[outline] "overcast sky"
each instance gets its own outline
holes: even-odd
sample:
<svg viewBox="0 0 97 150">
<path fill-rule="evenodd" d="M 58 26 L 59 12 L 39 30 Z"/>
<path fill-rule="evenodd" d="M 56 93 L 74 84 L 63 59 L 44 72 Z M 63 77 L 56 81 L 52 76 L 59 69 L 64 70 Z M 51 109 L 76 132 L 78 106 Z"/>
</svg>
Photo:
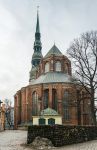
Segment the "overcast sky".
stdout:
<svg viewBox="0 0 97 150">
<path fill-rule="evenodd" d="M 40 6 L 39 10 L 40 26 L 42 46 L 42 52 L 44 56 L 53 45 L 55 41 L 57 47 L 66 55 L 66 50 L 69 46 L 71 41 L 76 38 L 82 33 L 88 31 L 97 29 L 97 0 L 0 0 L 0 99 L 8 98 L 13 100 L 13 96 L 20 88 L 29 84 L 29 72 L 31 68 L 31 58 L 33 53 L 33 49 L 34 37 L 36 25 L 36 21 L 37 5 Z"/>
</svg>

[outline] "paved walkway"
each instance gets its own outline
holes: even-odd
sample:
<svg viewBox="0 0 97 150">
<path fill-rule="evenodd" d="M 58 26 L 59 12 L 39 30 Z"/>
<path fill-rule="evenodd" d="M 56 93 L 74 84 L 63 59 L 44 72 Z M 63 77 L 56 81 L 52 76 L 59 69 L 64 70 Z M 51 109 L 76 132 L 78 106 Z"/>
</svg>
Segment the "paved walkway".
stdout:
<svg viewBox="0 0 97 150">
<path fill-rule="evenodd" d="M 10 130 L 12 131 L 8 130 L 10 131 L 6 130 L 8 131 L 0 132 L 0 150 L 33 150 L 27 147 L 26 147 L 20 145 L 26 143 L 27 133 L 27 131 L 13 130 L 14 131 Z M 93 140 L 95 141 L 91 141 L 84 143 L 76 144 L 72 145 L 59 148 L 54 148 L 54 150 L 97 150 L 97 140 Z"/>
<path fill-rule="evenodd" d="M 25 143 L 26 142 L 27 132 L 27 131 L 12 130 L 7 130 L 3 132 L 0 132 L 0 150 L 23 150 L 24 148 L 20 146 L 21 143 Z"/>
</svg>

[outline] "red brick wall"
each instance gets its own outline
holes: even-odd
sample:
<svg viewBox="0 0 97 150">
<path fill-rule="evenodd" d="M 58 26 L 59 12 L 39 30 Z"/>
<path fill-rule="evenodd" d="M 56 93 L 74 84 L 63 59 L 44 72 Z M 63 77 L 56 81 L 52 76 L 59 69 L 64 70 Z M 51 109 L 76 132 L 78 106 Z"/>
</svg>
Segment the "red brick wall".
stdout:
<svg viewBox="0 0 97 150">
<path fill-rule="evenodd" d="M 56 61 L 60 61 L 61 63 L 61 70 L 63 71 L 60 71 L 65 73 L 66 69 L 66 65 L 67 67 L 67 71 L 70 76 L 72 74 L 71 69 L 71 63 L 69 59 L 65 56 L 64 55 L 62 56 L 57 56 L 51 55 L 51 56 L 47 58 L 43 58 L 39 65 L 39 66 L 36 77 L 37 78 L 43 73 L 45 73 L 45 65 L 48 61 L 50 66 L 50 70 L 51 72 L 55 71 L 55 65 Z M 52 62 L 53 60 L 53 64 Z"/>
<path fill-rule="evenodd" d="M 38 95 L 40 107 L 41 111 L 43 108 L 43 97 L 44 97 L 43 93 L 45 89 L 49 89 L 49 107 L 53 108 L 52 107 L 52 89 L 56 89 L 57 93 L 57 97 L 58 101 L 57 105 L 58 109 L 58 113 L 62 115 L 63 115 L 62 106 L 63 108 L 62 103 L 64 92 L 66 90 L 68 90 L 70 94 L 70 104 L 71 104 L 69 109 L 70 115 L 71 116 L 69 121 L 63 121 L 64 124 L 70 124 L 74 125 L 77 124 L 77 112 L 76 99 L 77 101 L 76 90 L 75 85 L 71 84 L 67 84 L 55 83 L 57 84 L 52 84 L 36 85 L 34 86 L 30 85 L 26 87 L 21 89 L 21 91 L 17 92 L 15 96 L 15 127 L 17 127 L 17 124 L 20 123 L 24 122 L 25 123 L 32 120 L 32 100 L 33 102 L 32 95 L 34 91 L 36 91 Z M 83 104 L 81 101 L 81 113 L 83 114 Z M 85 101 L 85 108 L 88 103 L 89 100 Z M 82 115 L 81 121 L 83 125 L 83 116 Z M 91 124 L 91 122 L 88 121 L 88 124 Z M 90 119 L 86 119 L 89 120 L 91 120 Z M 88 117 L 89 118 L 89 114 Z"/>
</svg>

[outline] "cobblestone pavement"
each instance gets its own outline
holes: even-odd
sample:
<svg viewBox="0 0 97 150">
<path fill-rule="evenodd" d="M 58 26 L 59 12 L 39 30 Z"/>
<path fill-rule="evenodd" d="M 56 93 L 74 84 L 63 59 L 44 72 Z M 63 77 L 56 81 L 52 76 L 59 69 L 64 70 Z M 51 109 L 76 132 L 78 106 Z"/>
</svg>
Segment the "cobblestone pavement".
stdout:
<svg viewBox="0 0 97 150">
<path fill-rule="evenodd" d="M 21 146 L 21 144 L 25 144 L 26 142 L 27 135 L 27 131 L 13 130 L 14 131 L 10 130 L 6 130 L 8 131 L 0 132 L 0 150 L 33 150 L 28 147 Z M 93 140 L 95 141 L 91 141 L 84 143 L 76 144 L 68 146 L 66 146 L 59 148 L 55 148 L 52 150 L 97 150 L 97 140 Z"/>
</svg>

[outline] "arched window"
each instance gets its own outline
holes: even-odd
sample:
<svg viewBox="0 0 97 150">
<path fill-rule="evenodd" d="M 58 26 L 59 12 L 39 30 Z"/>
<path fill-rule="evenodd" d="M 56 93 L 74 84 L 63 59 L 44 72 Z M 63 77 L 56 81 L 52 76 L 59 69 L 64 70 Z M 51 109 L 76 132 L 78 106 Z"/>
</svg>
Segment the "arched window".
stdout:
<svg viewBox="0 0 97 150">
<path fill-rule="evenodd" d="M 57 61 L 55 64 L 55 71 L 61 71 L 61 65 L 60 61 Z"/>
<path fill-rule="evenodd" d="M 39 125 L 45 125 L 46 123 L 46 119 L 42 118 L 40 118 L 39 121 Z"/>
<path fill-rule="evenodd" d="M 68 73 L 68 66 L 69 65 L 65 64 L 65 68 L 64 72 L 67 73 Z"/>
<path fill-rule="evenodd" d="M 52 89 L 52 108 L 56 110 L 57 112 L 57 94 L 56 89 Z"/>
<path fill-rule="evenodd" d="M 69 108 L 69 92 L 67 91 L 64 92 L 63 106 L 64 120 L 67 121 L 70 119 Z"/>
<path fill-rule="evenodd" d="M 32 115 L 38 115 L 38 95 L 36 91 L 35 91 L 32 96 Z"/>
<path fill-rule="evenodd" d="M 44 109 L 48 108 L 48 104 L 49 94 L 49 90 L 47 89 L 45 90 L 44 91 Z"/>
<path fill-rule="evenodd" d="M 49 63 L 48 61 L 45 65 L 45 73 L 48 72 L 49 72 Z"/>
<path fill-rule="evenodd" d="M 49 118 L 48 121 L 48 125 L 55 125 L 55 119 L 53 118 Z"/>
</svg>

